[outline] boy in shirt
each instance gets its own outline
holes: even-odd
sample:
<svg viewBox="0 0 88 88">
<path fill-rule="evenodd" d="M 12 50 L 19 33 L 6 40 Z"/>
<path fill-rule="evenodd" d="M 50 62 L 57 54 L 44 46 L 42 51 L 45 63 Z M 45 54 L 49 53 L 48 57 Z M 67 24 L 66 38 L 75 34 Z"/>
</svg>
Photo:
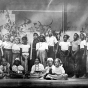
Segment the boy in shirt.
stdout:
<svg viewBox="0 0 88 88">
<path fill-rule="evenodd" d="M 22 50 L 22 59 L 21 60 L 23 67 L 24 65 L 25 73 L 29 72 L 27 71 L 29 70 L 30 72 L 30 63 L 28 62 L 30 62 L 29 58 L 30 54 L 29 56 L 30 52 L 30 46 L 27 42 L 27 36 L 23 36 L 22 39 L 21 52 Z M 29 68 L 28 69 L 28 67 L 29 67 Z"/>
</svg>

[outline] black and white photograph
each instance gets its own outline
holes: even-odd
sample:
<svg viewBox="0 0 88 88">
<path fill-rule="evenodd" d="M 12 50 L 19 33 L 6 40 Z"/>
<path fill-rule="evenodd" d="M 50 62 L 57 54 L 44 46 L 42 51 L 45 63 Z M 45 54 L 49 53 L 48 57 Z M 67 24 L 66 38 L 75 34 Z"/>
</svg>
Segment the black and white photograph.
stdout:
<svg viewBox="0 0 88 88">
<path fill-rule="evenodd" d="M 54 87 L 52 88 L 60 87 L 64 88 L 69 87 L 71 88 L 76 87 L 87 87 L 88 85 L 88 0 L 0 0 L 0 87 Z"/>
</svg>

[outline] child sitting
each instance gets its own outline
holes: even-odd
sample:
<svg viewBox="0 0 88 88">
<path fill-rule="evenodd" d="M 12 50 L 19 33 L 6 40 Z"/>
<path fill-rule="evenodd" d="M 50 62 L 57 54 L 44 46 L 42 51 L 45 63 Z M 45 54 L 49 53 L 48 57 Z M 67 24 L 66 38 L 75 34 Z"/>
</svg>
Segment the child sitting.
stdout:
<svg viewBox="0 0 88 88">
<path fill-rule="evenodd" d="M 35 75 L 42 74 L 43 70 L 44 72 L 44 67 L 40 62 L 39 64 L 39 59 L 36 59 L 35 62 L 36 63 L 32 66 L 31 73 L 30 72 L 31 76 Z"/>
<path fill-rule="evenodd" d="M 65 74 L 65 71 L 62 65 L 61 64 L 61 60 L 57 58 L 56 57 L 54 64 L 55 62 L 55 66 L 52 71 L 52 74 L 48 75 L 53 79 L 54 79 L 58 80 L 59 78 L 59 80 L 64 79 L 66 80 L 68 76 L 69 75 Z"/>
<path fill-rule="evenodd" d="M 1 64 L 0 67 L 0 75 L 1 73 L 3 77 L 5 77 L 9 75 L 10 69 L 10 64 L 5 60 L 7 59 L 2 58 Z"/>
<path fill-rule="evenodd" d="M 44 79 L 43 78 L 46 79 L 51 79 L 49 76 L 48 78 L 49 74 L 52 74 L 52 70 L 56 67 L 53 65 L 53 59 L 52 58 L 48 58 L 47 61 L 48 66 L 46 66 L 44 72 L 43 77 L 40 79 Z"/>
<path fill-rule="evenodd" d="M 13 64 L 12 68 L 12 72 L 11 77 L 20 78 L 18 77 L 23 77 L 24 69 L 22 65 L 21 66 L 21 62 L 19 58 L 16 58 Z"/>
</svg>

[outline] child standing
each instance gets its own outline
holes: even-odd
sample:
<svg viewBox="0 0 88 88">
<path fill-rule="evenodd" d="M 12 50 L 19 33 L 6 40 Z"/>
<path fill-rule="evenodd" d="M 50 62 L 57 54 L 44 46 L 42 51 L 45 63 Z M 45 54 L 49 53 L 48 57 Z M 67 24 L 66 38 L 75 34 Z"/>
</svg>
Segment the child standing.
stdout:
<svg viewBox="0 0 88 88">
<path fill-rule="evenodd" d="M 37 58 L 39 58 L 41 63 L 45 66 L 46 66 L 47 53 L 48 49 L 48 45 L 45 41 L 44 36 L 43 37 L 41 34 L 39 43 L 36 44 L 37 56 Z"/>
<path fill-rule="evenodd" d="M 30 57 L 29 53 L 30 55 L 30 46 L 27 42 L 27 36 L 23 36 L 25 37 L 22 37 L 22 43 L 21 47 L 22 51 L 22 59 L 21 60 L 25 70 L 25 73 L 29 72 L 27 71 L 29 70 L 30 72 L 30 62 L 29 64 L 30 60 L 29 55 Z"/>
<path fill-rule="evenodd" d="M 67 41 L 69 38 L 69 36 L 68 35 L 64 35 L 63 38 L 63 42 L 62 40 L 59 44 L 60 54 L 60 58 L 63 64 L 63 66 L 67 74 L 68 74 L 69 70 L 69 56 L 71 49 L 71 43 Z"/>
<path fill-rule="evenodd" d="M 21 52 L 20 46 L 21 46 L 20 42 L 20 38 L 16 37 L 15 40 L 15 44 L 13 44 L 12 49 L 13 56 L 12 65 L 14 61 L 16 58 L 21 58 L 21 57 L 20 54 L 21 56 L 20 52 L 21 54 L 20 50 Z"/>
<path fill-rule="evenodd" d="M 12 65 L 12 45 L 13 45 L 10 41 L 9 35 L 7 33 L 7 36 L 6 34 L 4 38 L 5 40 L 2 45 L 3 47 L 3 51 L 4 57 L 9 64 L 10 62 L 11 67 Z"/>
<path fill-rule="evenodd" d="M 80 57 L 81 63 L 80 61 L 81 66 L 79 67 L 81 68 L 80 71 L 81 69 L 80 76 L 83 78 L 85 78 L 86 70 L 86 56 L 87 44 L 85 38 L 85 36 L 82 32 L 80 35 L 81 42 L 80 40 Z"/>
<path fill-rule="evenodd" d="M 79 56 L 80 56 L 79 50 L 80 46 L 79 35 L 76 33 L 75 33 L 73 38 L 75 39 L 72 41 L 72 57 L 73 63 L 74 73 L 73 71 L 74 75 L 73 78 L 75 78 L 79 76 L 80 64 L 80 60 Z"/>
</svg>

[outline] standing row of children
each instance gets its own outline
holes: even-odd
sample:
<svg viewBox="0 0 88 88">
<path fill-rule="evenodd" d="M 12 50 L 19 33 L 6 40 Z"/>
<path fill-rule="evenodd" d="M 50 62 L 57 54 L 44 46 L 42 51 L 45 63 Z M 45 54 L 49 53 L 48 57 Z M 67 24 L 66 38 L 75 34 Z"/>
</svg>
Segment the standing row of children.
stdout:
<svg viewBox="0 0 88 88">
<path fill-rule="evenodd" d="M 2 64 L 3 59 L 8 62 L 10 66 L 10 70 L 13 70 L 12 67 L 14 64 L 15 60 L 19 59 L 18 60 L 20 61 L 20 65 L 23 66 L 25 72 L 26 72 L 30 71 L 32 66 L 34 65 L 36 57 L 37 58 L 38 58 L 41 64 L 42 63 L 46 68 L 47 64 L 47 58 L 53 58 L 54 61 L 56 57 L 57 58 L 60 58 L 63 64 L 63 66 L 65 70 L 68 75 L 68 76 L 79 77 L 85 77 L 86 74 L 87 76 L 88 70 L 88 54 L 87 49 L 88 51 L 88 46 L 84 33 L 80 33 L 80 35 L 79 36 L 76 32 L 73 37 L 73 41 L 68 41 L 69 37 L 68 35 L 64 35 L 63 38 L 63 40 L 60 40 L 60 36 L 58 34 L 57 36 L 59 37 L 54 36 L 51 30 L 49 32 L 44 35 L 37 36 L 39 35 L 36 33 L 33 34 L 33 43 L 31 45 L 27 43 L 27 38 L 26 36 L 22 37 L 22 43 L 20 43 L 20 38 L 16 37 L 14 43 L 10 41 L 10 36 L 8 34 L 4 36 L 4 41 L 0 40 L 0 64 Z M 22 67 L 21 68 L 22 70 Z"/>
</svg>

